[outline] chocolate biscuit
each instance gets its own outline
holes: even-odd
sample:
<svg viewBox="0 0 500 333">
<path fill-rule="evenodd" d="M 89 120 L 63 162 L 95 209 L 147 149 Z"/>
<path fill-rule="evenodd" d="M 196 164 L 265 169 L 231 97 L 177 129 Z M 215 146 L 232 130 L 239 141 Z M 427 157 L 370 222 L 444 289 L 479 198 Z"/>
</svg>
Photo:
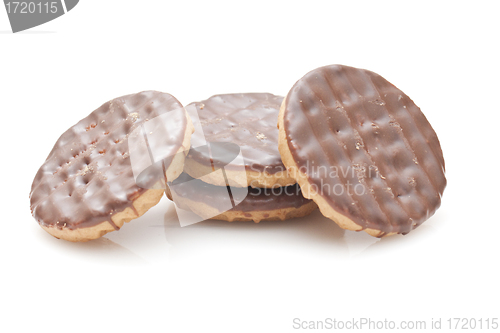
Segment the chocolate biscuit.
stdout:
<svg viewBox="0 0 500 333">
<path fill-rule="evenodd" d="M 243 94 L 230 94 L 216 95 L 200 102 L 191 103 L 185 109 L 195 108 L 199 117 L 202 133 L 195 131 L 192 138 L 192 147 L 185 163 L 185 171 L 193 177 L 215 185 L 226 186 L 227 182 L 232 186 L 248 187 L 246 186 L 260 187 L 285 186 L 294 184 L 295 180 L 289 177 L 283 164 L 278 149 L 278 131 L 276 125 L 279 110 L 283 97 L 277 96 L 267 93 L 247 93 Z M 240 149 L 243 160 L 226 161 L 224 157 L 215 156 L 214 148 L 210 149 L 204 144 L 205 138 L 207 144 L 225 143 L 231 144 Z M 225 171 L 225 176 L 220 172 L 212 172 L 223 167 Z M 193 118 L 193 123 L 197 120 Z"/>
<path fill-rule="evenodd" d="M 290 175 L 299 182 L 305 197 L 313 199 L 318 205 L 322 213 L 336 222 L 344 229 L 363 230 L 377 237 L 398 233 L 406 234 L 429 218 L 440 205 L 442 195 L 446 184 L 444 159 L 437 135 L 421 111 L 407 95 L 379 75 L 367 70 L 338 65 L 333 65 L 314 69 L 294 84 L 281 106 L 279 120 L 279 147 L 281 155 Z"/>
<path fill-rule="evenodd" d="M 182 172 L 184 158 L 190 143 L 190 136 L 193 131 L 191 122 L 181 104 L 170 94 L 152 91 L 147 91 L 114 99 L 106 103 L 65 132 L 57 141 L 51 152 L 39 170 L 33 182 L 30 197 L 32 215 L 43 228 L 55 237 L 73 241 L 84 241 L 97 238 L 108 232 L 119 229 L 124 223 L 140 216 L 159 201 L 164 191 L 165 174 L 171 181 Z M 131 159 L 146 161 L 141 156 L 147 156 L 150 163 L 151 151 L 160 150 L 164 158 L 150 167 L 141 169 L 139 174 L 134 174 Z M 133 155 L 128 143 L 135 144 Z M 150 141 L 146 146 L 135 143 L 146 142 Z M 162 116 L 161 123 L 154 120 Z M 158 175 L 158 168 L 163 172 Z"/>
<path fill-rule="evenodd" d="M 265 188 L 231 188 L 209 184 L 183 173 L 180 177 L 170 183 L 166 191 L 166 196 L 182 209 L 191 211 L 205 219 L 214 219 L 230 221 L 253 221 L 257 223 L 261 221 L 284 220 L 292 218 L 306 216 L 316 209 L 317 205 L 311 200 L 304 198 L 297 184 L 283 187 Z"/>
</svg>

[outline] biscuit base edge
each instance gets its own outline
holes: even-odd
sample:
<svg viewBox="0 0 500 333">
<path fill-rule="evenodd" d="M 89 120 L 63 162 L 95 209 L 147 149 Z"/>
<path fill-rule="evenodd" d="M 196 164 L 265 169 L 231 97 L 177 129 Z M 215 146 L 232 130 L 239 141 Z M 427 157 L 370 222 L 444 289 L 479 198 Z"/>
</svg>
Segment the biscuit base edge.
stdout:
<svg viewBox="0 0 500 333">
<path fill-rule="evenodd" d="M 182 209 L 190 211 L 204 219 L 218 220 L 222 220 L 230 222 L 237 221 L 251 221 L 258 223 L 261 221 L 282 221 L 294 218 L 307 216 L 315 210 L 317 209 L 316 202 L 312 201 L 297 208 L 293 207 L 261 211 L 248 211 L 230 210 L 223 212 L 205 203 L 200 202 L 196 202 L 186 198 L 182 198 L 174 194 L 174 196 L 170 190 L 165 191 L 168 198 L 173 201 L 174 204 L 178 204 L 180 209 Z"/>
<path fill-rule="evenodd" d="M 72 229 L 65 228 L 61 229 L 54 226 L 41 226 L 44 230 L 56 238 L 74 242 L 85 242 L 99 238 L 109 232 L 115 231 L 115 229 L 110 222 L 106 220 L 96 225 L 91 227 Z M 111 219 L 115 225 L 120 228 L 126 223 L 141 216 L 160 201 L 163 194 L 163 189 L 150 189 L 145 192 L 135 200 L 133 202 L 133 209 L 129 207 L 122 211 L 112 215 Z"/>
</svg>

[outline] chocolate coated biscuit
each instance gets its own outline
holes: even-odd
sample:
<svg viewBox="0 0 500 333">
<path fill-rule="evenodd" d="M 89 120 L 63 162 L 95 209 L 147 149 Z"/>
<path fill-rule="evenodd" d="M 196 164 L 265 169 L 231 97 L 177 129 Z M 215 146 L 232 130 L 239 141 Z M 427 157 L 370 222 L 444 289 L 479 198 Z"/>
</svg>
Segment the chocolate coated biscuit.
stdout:
<svg viewBox="0 0 500 333">
<path fill-rule="evenodd" d="M 182 172 L 183 163 L 193 129 L 191 122 L 181 104 L 172 95 L 153 91 L 147 91 L 114 99 L 106 103 L 65 132 L 58 140 L 34 179 L 30 195 L 32 215 L 45 230 L 56 237 L 74 241 L 84 241 L 97 238 L 110 231 L 117 230 L 126 222 L 141 215 L 160 200 L 163 192 L 164 172 L 172 180 Z M 145 171 L 137 179 L 141 178 L 143 182 L 142 187 L 137 185 L 132 168 L 128 138 L 134 133 L 140 137 L 143 133 L 135 130 L 148 127 L 148 133 L 144 133 L 150 140 L 148 150 L 160 148 L 166 157 L 160 165 L 163 175 L 158 178 L 154 172 Z M 152 126 L 151 118 L 167 116 L 168 121 L 162 123 L 162 126 Z M 169 133 L 168 137 L 160 131 L 161 138 L 153 132 L 161 130 Z"/>
<path fill-rule="evenodd" d="M 248 187 L 246 186 L 260 187 L 285 186 L 294 184 L 295 180 L 289 177 L 283 164 L 278 149 L 278 131 L 276 125 L 279 110 L 283 97 L 277 96 L 267 93 L 248 93 L 244 94 L 231 94 L 215 95 L 204 101 L 192 103 L 185 108 L 195 107 L 199 117 L 203 133 L 194 132 L 192 139 L 192 148 L 186 159 L 185 171 L 193 177 L 218 186 L 226 186 L 226 180 L 221 173 L 212 172 L 214 168 L 224 167 L 227 180 L 231 186 Z M 244 161 L 228 163 L 213 155 L 213 151 L 204 147 L 197 147 L 204 138 L 209 143 L 232 143 L 238 145 L 241 151 Z"/>
<path fill-rule="evenodd" d="M 191 211 L 206 219 L 215 219 L 231 221 L 250 221 L 259 222 L 263 220 L 283 220 L 308 215 L 318 207 L 312 200 L 304 198 L 298 185 L 296 184 L 284 187 L 266 188 L 256 188 L 248 187 L 248 194 L 238 202 L 232 202 L 233 207 L 226 211 L 226 200 L 228 200 L 228 188 L 224 186 L 217 186 L 205 183 L 199 179 L 195 179 L 184 173 L 170 184 L 166 192 L 167 197 L 172 200 L 182 209 Z M 239 194 L 232 193 L 231 201 Z M 232 191 L 245 189 L 244 196 L 247 189 L 232 188 Z"/>
<path fill-rule="evenodd" d="M 412 100 L 400 90 L 379 75 L 366 70 L 337 65 L 332 65 L 316 69 L 308 73 L 295 84 L 286 97 L 280 109 L 279 124 L 280 135 L 279 142 L 280 153 L 289 172 L 299 183 L 305 196 L 314 200 L 324 215 L 332 219 L 345 229 L 364 230 L 375 237 L 398 233 L 405 234 L 417 227 L 434 213 L 439 206 L 446 183 L 444 161 L 439 141 L 429 122 Z"/>
</svg>

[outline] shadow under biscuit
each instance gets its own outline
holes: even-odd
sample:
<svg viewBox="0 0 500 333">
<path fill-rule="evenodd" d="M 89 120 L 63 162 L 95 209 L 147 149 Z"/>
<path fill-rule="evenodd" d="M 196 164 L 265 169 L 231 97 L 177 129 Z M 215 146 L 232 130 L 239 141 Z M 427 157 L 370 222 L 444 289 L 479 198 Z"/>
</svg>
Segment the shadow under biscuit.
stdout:
<svg viewBox="0 0 500 333">
<path fill-rule="evenodd" d="M 39 239 L 43 242 L 51 243 L 50 246 L 56 249 L 61 253 L 72 256 L 74 258 L 80 258 L 85 261 L 91 261 L 98 264 L 109 265 L 122 265 L 126 266 L 147 264 L 146 260 L 129 249 L 125 246 L 123 246 L 116 242 L 105 237 L 102 237 L 91 242 L 62 242 L 45 232 L 40 228 L 36 228 L 36 231 L 40 233 Z"/>
<path fill-rule="evenodd" d="M 177 215 L 177 210 L 173 202 L 164 215 L 164 237 L 171 244 L 176 255 L 195 254 L 210 251 L 218 251 L 226 249 L 233 251 L 239 251 L 243 248 L 258 251 L 262 249 L 273 249 L 279 252 L 292 246 L 296 251 L 314 251 L 319 249 L 325 256 L 346 254 L 347 249 L 343 239 L 345 231 L 327 219 L 317 210 L 306 216 L 283 221 L 263 221 L 259 223 L 250 223 L 246 221 L 238 221 L 230 222 L 219 220 L 205 220 L 182 228 Z M 327 251 L 323 251 L 326 247 Z"/>
</svg>

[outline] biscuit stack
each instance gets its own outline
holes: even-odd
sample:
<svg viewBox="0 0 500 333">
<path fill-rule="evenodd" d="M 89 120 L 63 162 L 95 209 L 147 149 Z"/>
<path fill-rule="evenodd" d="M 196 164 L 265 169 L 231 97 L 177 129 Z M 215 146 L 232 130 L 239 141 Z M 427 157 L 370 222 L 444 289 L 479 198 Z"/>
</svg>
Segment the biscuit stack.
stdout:
<svg viewBox="0 0 500 333">
<path fill-rule="evenodd" d="M 179 207 L 190 210 L 205 219 L 212 218 L 230 221 L 241 221 L 282 220 L 307 215 L 318 207 L 313 201 L 304 198 L 295 180 L 289 177 L 278 150 L 278 131 L 276 124 L 280 106 L 284 98 L 266 93 L 238 94 L 217 95 L 203 101 L 192 103 L 186 107 L 196 129 L 192 137 L 192 146 L 185 160 L 184 174 L 169 184 L 168 197 L 173 199 Z"/>
</svg>

